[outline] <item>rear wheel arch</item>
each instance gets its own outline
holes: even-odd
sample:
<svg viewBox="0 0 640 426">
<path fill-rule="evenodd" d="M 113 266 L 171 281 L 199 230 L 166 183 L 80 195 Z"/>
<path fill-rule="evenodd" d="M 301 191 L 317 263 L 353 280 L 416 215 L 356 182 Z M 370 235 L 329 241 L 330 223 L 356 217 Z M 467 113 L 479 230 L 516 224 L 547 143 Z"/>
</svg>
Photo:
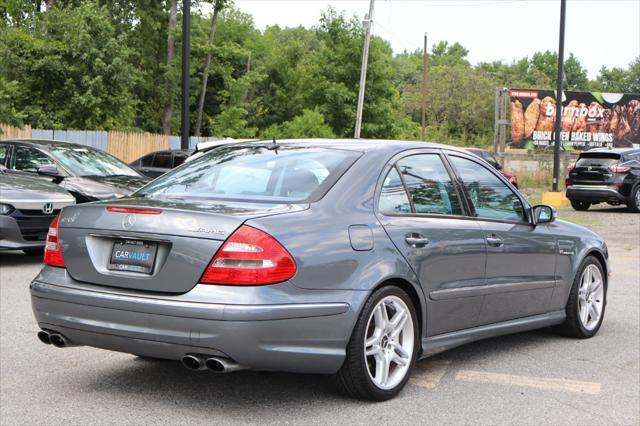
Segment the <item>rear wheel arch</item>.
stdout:
<svg viewBox="0 0 640 426">
<path fill-rule="evenodd" d="M 417 321 L 419 328 L 419 335 L 421 339 L 423 336 L 423 332 L 425 329 L 425 325 L 423 322 L 426 317 L 426 304 L 420 294 L 421 290 L 416 289 L 416 286 L 407 280 L 402 278 L 388 278 L 371 289 L 370 294 L 372 294 L 382 287 L 391 286 L 395 286 L 403 290 L 410 298 L 413 304 L 417 317 Z"/>
</svg>

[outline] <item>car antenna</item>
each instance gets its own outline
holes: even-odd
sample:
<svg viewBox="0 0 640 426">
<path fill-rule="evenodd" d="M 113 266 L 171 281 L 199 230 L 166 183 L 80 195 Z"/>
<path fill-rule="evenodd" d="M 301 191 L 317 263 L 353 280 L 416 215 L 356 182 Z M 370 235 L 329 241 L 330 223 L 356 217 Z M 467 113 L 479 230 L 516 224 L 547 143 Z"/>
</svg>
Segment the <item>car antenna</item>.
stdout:
<svg viewBox="0 0 640 426">
<path fill-rule="evenodd" d="M 275 135 L 272 140 L 272 144 L 269 144 L 271 145 L 266 148 L 269 150 L 274 150 L 276 154 L 278 154 L 277 150 L 281 147 L 280 146 L 276 141 Z"/>
</svg>

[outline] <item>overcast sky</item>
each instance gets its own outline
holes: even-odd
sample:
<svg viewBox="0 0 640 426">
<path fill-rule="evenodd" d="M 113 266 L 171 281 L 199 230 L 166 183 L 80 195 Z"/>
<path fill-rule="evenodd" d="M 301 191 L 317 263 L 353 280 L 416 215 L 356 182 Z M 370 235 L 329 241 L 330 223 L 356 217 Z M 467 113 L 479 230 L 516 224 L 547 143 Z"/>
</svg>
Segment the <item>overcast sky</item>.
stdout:
<svg viewBox="0 0 640 426">
<path fill-rule="evenodd" d="M 410 51 L 422 48 L 423 36 L 427 31 L 430 46 L 439 41 L 459 42 L 470 51 L 469 58 L 472 63 L 495 60 L 511 61 L 544 50 L 557 51 L 560 0 L 377 0 L 375 4 L 373 33 L 390 42 L 395 52 Z M 601 66 L 627 67 L 640 53 L 640 0 L 568 0 L 567 13 L 565 52 L 573 52 L 587 69 L 590 78 L 594 78 Z M 252 15 L 258 28 L 277 24 L 283 27 L 305 26 L 310 27 L 317 25 L 321 12 L 330 6 L 361 18 L 368 12 L 369 0 L 234 0 L 239 9 Z"/>
</svg>

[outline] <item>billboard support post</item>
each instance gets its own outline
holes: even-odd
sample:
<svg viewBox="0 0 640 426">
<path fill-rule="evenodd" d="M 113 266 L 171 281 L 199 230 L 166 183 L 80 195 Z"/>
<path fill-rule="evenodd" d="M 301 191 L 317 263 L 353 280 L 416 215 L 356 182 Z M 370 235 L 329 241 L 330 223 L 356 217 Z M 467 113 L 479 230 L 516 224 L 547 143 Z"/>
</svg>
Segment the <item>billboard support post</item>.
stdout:
<svg viewBox="0 0 640 426">
<path fill-rule="evenodd" d="M 552 191 L 557 193 L 559 188 L 560 158 L 561 135 L 562 121 L 562 93 L 564 73 L 564 49 L 565 27 L 566 4 L 566 0 L 561 0 L 560 24 L 559 39 L 558 62 L 556 101 L 555 134 L 553 172 L 553 180 Z"/>
</svg>

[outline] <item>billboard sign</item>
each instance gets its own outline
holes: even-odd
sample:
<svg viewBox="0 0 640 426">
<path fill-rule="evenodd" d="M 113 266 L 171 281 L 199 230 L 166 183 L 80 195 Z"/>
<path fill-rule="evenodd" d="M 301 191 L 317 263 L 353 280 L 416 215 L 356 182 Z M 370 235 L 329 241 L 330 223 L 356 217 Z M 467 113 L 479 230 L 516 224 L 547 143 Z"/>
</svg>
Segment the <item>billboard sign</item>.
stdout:
<svg viewBox="0 0 640 426">
<path fill-rule="evenodd" d="M 564 91 L 563 95 L 562 110 L 561 139 L 562 145 L 565 149 L 584 150 L 599 147 L 629 147 L 640 144 L 640 94 L 626 94 Z M 527 89 L 509 89 L 511 102 L 510 121 L 511 133 L 510 146 L 515 148 L 548 149 L 553 147 L 555 139 L 556 98 L 555 91 Z"/>
</svg>

